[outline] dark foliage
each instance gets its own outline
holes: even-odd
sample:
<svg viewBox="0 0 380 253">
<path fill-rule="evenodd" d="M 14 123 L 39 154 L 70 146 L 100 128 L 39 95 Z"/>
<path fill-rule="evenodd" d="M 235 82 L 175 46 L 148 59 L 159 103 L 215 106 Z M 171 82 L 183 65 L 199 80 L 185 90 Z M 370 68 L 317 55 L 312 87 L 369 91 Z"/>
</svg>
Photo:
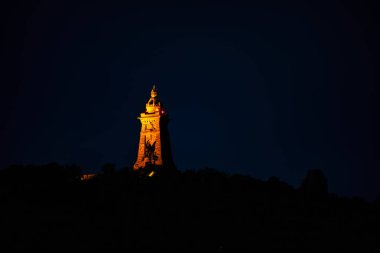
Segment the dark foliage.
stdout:
<svg viewBox="0 0 380 253">
<path fill-rule="evenodd" d="M 152 178 L 140 173 L 135 173 L 129 168 L 116 171 L 113 165 L 106 165 L 103 173 L 88 181 L 80 181 L 80 168 L 73 166 L 61 166 L 57 164 L 50 164 L 45 166 L 14 166 L 0 172 L 0 210 L 1 252 L 180 252 L 321 252 L 332 251 L 341 252 L 354 250 L 358 252 L 378 251 L 380 239 L 380 208 L 379 201 L 371 203 L 355 198 L 343 198 L 327 194 L 327 183 L 321 171 L 311 171 L 306 177 L 298 191 L 274 177 L 265 182 L 241 175 L 227 175 L 211 169 L 196 171 L 157 173 Z"/>
</svg>

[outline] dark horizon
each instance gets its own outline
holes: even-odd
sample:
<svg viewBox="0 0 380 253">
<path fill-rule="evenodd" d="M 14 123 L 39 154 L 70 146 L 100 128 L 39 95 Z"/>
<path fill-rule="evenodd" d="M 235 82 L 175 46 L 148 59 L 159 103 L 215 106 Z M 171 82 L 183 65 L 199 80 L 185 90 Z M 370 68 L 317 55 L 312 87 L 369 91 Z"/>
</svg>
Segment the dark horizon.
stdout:
<svg viewBox="0 0 380 253">
<path fill-rule="evenodd" d="M 360 196 L 371 200 L 380 195 L 379 124 L 378 116 L 379 48 L 376 8 L 368 1 L 355 2 L 327 1 L 296 1 L 286 4 L 279 1 L 258 1 L 250 4 L 222 2 L 218 4 L 207 2 L 201 6 L 182 6 L 173 4 L 160 6 L 134 6 L 99 1 L 91 4 L 83 2 L 57 1 L 53 3 L 33 1 L 16 2 L 6 7 L 1 50 L 0 131 L 0 169 L 13 164 L 44 164 L 50 162 L 69 164 L 100 170 L 104 163 L 114 163 L 118 167 L 131 166 L 136 160 L 140 124 L 136 118 L 144 109 L 151 87 L 155 83 L 162 101 L 171 119 L 169 127 L 174 163 L 181 170 L 210 167 L 232 174 L 245 174 L 264 180 L 274 176 L 298 188 L 309 169 L 321 169 L 327 177 L 330 192 L 343 196 Z"/>
</svg>

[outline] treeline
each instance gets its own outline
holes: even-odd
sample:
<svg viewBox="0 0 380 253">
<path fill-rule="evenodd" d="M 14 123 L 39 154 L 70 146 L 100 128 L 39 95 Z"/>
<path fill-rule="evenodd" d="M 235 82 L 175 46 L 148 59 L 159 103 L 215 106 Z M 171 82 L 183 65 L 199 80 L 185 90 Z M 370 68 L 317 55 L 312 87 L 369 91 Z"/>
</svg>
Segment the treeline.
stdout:
<svg viewBox="0 0 380 253">
<path fill-rule="evenodd" d="M 13 166 L 0 172 L 0 252 L 67 252 L 71 251 L 98 252 L 278 252 L 320 252 L 331 251 L 342 252 L 346 251 L 373 252 L 380 250 L 380 205 L 378 201 L 372 203 L 356 198 L 342 198 L 328 193 L 327 181 L 320 170 L 311 170 L 297 190 L 274 177 L 264 181 L 241 175 L 227 175 L 212 169 L 196 171 L 157 173 L 149 178 L 148 173 L 134 172 L 129 167 L 116 171 L 112 165 L 105 165 L 102 173 L 87 181 L 81 181 L 81 169 L 76 166 L 63 166 L 54 163 L 42 166 Z"/>
</svg>

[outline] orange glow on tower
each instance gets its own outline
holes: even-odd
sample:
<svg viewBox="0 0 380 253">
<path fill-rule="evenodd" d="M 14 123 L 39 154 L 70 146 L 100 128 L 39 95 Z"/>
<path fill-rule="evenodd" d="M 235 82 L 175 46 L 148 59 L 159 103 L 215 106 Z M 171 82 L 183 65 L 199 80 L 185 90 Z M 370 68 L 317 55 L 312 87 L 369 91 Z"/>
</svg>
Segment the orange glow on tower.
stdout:
<svg viewBox="0 0 380 253">
<path fill-rule="evenodd" d="M 153 168 L 165 167 L 168 168 L 174 168 L 174 164 L 172 160 L 171 150 L 169 138 L 168 127 L 169 118 L 160 101 L 158 98 L 158 93 L 155 84 L 151 91 L 151 96 L 146 105 L 146 110 L 138 118 L 141 122 L 141 127 L 139 145 L 137 159 L 133 167 L 134 170 L 143 169 L 148 167 Z"/>
</svg>

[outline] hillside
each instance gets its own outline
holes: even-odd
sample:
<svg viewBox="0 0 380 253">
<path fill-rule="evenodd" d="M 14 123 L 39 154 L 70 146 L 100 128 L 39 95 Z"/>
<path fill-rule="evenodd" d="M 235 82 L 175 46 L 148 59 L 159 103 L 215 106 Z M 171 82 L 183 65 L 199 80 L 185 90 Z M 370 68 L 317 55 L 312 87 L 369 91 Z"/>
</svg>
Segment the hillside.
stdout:
<svg viewBox="0 0 380 253">
<path fill-rule="evenodd" d="M 1 223 L 0 227 L 3 252 L 17 251 L 22 252 L 66 252 L 76 250 L 87 252 L 280 252 L 288 251 L 293 252 L 356 251 L 361 252 L 378 251 L 380 239 L 380 205 L 378 201 L 370 203 L 358 198 L 343 198 L 327 193 L 327 185 L 319 171 L 311 171 L 298 190 L 274 177 L 265 182 L 243 175 L 227 175 L 212 169 L 161 174 L 148 177 L 126 168 L 119 171 L 108 170 L 92 179 L 85 181 L 80 181 L 80 168 L 75 166 L 63 166 L 55 164 L 41 166 L 14 166 L 0 172 Z"/>
</svg>

